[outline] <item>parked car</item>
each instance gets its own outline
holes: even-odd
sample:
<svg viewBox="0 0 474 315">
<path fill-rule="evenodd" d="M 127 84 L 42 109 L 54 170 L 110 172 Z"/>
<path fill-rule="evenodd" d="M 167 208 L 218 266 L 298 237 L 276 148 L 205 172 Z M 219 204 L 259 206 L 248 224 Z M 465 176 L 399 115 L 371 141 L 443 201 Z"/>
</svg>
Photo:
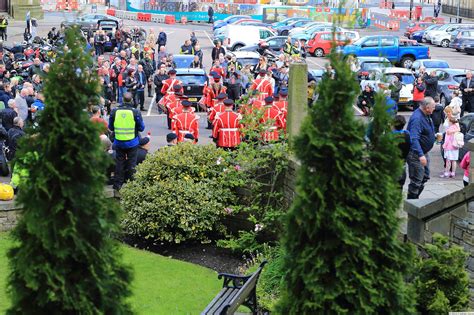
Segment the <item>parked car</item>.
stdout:
<svg viewBox="0 0 474 315">
<path fill-rule="evenodd" d="M 213 26 L 213 30 L 215 30 L 222 27 L 232 23 L 238 20 L 243 19 L 251 19 L 251 17 L 247 15 L 234 15 L 230 16 L 225 18 L 225 19 L 214 22 Z"/>
<path fill-rule="evenodd" d="M 460 26 L 459 27 L 453 30 L 448 32 L 449 31 L 439 33 L 432 36 L 431 39 L 432 44 L 445 48 L 449 47 L 451 40 L 451 34 L 458 29 L 466 27 L 467 28 L 474 28 L 474 24 L 470 25 L 466 25 Z"/>
<path fill-rule="evenodd" d="M 274 33 L 276 33 L 276 31 L 271 24 L 260 22 L 262 21 L 246 21 L 239 24 L 237 25 L 248 26 L 256 26 L 265 27 L 272 31 Z"/>
<path fill-rule="evenodd" d="M 312 22 L 300 27 L 296 27 L 291 30 L 290 29 L 289 36 L 294 35 L 294 34 L 303 32 L 311 28 L 318 26 L 324 25 L 328 26 L 332 26 L 332 23 L 320 22 Z"/>
<path fill-rule="evenodd" d="M 253 67 L 258 64 L 260 57 L 260 56 L 257 52 L 247 51 L 243 51 L 239 50 L 237 51 L 229 52 L 228 54 L 234 57 L 235 55 L 237 62 L 238 62 L 244 67 L 247 65 L 251 65 L 253 69 Z"/>
<path fill-rule="evenodd" d="M 105 31 L 107 36 L 106 38 L 106 42 L 104 44 L 104 51 L 107 52 L 112 52 L 116 45 L 115 35 L 115 31 L 120 28 L 120 24 L 117 20 L 109 19 L 105 19 L 103 20 L 99 20 L 97 23 L 97 29 L 101 29 Z"/>
<path fill-rule="evenodd" d="M 424 33 L 423 38 L 426 42 L 431 43 L 433 43 L 434 37 L 438 38 L 440 39 L 436 41 L 440 44 L 443 39 L 448 39 L 448 42 L 446 47 L 449 47 L 450 36 L 446 35 L 457 29 L 470 27 L 473 24 L 461 24 L 455 23 L 457 24 L 445 24 L 440 27 L 437 29 L 428 31 Z"/>
<path fill-rule="evenodd" d="M 261 42 L 265 42 L 268 46 L 268 48 L 272 53 L 276 54 L 279 54 L 282 50 L 284 46 L 287 39 L 287 36 L 274 36 L 266 39 Z M 238 51 L 249 51 L 256 52 L 258 48 L 259 48 L 257 43 L 256 45 L 249 45 L 238 49 Z M 293 44 L 295 40 L 292 37 L 292 39 Z"/>
<path fill-rule="evenodd" d="M 383 68 L 390 68 L 393 66 L 388 59 L 383 57 L 356 57 L 354 60 L 354 65 L 357 76 L 359 81 L 369 79 L 370 74 L 375 70 L 379 70 Z"/>
<path fill-rule="evenodd" d="M 448 105 L 451 101 L 452 97 L 452 92 L 459 89 L 459 85 L 466 76 L 466 69 L 440 69 L 436 71 L 438 79 L 438 93 L 440 96 L 440 101 L 444 106 Z"/>
<path fill-rule="evenodd" d="M 260 41 L 276 35 L 272 31 L 265 27 L 253 26 L 229 25 L 225 29 L 225 31 L 220 38 L 218 37 L 223 43 L 225 38 L 227 41 L 227 48 L 233 51 L 245 46 L 250 45 L 257 45 Z"/>
<path fill-rule="evenodd" d="M 336 33 L 334 37 L 332 32 L 319 32 L 314 34 L 314 35 L 307 43 L 306 48 L 309 53 L 316 57 L 322 57 L 325 55 L 330 53 L 333 46 L 333 42 L 335 41 L 337 46 L 342 46 L 349 43 L 351 41 L 345 34 L 341 33 Z"/>
<path fill-rule="evenodd" d="M 415 60 L 420 59 L 426 59 L 430 58 L 429 47 L 418 44 L 416 41 L 404 40 L 400 40 L 397 36 L 381 35 L 377 35 L 373 36 L 366 36 L 351 44 L 344 46 L 342 53 L 345 55 L 352 55 L 356 57 L 362 56 L 381 57 L 385 57 L 393 63 L 397 63 L 406 68 L 410 68 Z"/>
<path fill-rule="evenodd" d="M 353 42 L 360 39 L 360 35 L 359 32 L 355 31 L 347 31 L 348 30 L 341 32 L 345 35 Z"/>
<path fill-rule="evenodd" d="M 418 72 L 420 67 L 423 67 L 429 72 L 434 69 L 441 69 L 450 68 L 450 66 L 447 61 L 436 59 L 419 59 L 414 62 L 411 68 L 413 72 L 417 73 Z"/>
<path fill-rule="evenodd" d="M 379 90 L 379 83 L 389 83 L 393 82 L 395 76 L 397 76 L 401 79 L 402 87 L 398 104 L 400 106 L 412 105 L 413 101 L 413 96 L 412 92 L 413 88 L 413 84 L 415 80 L 413 73 L 409 69 L 403 68 L 391 67 L 393 68 L 384 68 L 375 70 L 371 76 L 370 80 L 362 80 L 360 85 L 363 90 L 368 83 L 377 91 Z"/>
<path fill-rule="evenodd" d="M 423 40 L 423 37 L 424 33 L 431 30 L 435 30 L 440 28 L 443 24 L 432 24 L 424 30 L 417 31 L 411 34 L 411 35 L 410 39 L 415 40 L 420 43 L 425 42 L 427 42 Z"/>
<path fill-rule="evenodd" d="M 188 68 L 182 68 L 176 69 L 176 76 L 178 80 L 182 81 L 184 93 L 188 98 L 189 101 L 193 103 L 193 105 L 197 107 L 197 102 L 202 98 L 203 94 L 203 87 L 207 84 L 208 80 L 205 70 L 201 69 L 191 68 L 190 69 L 188 64 Z"/>
<path fill-rule="evenodd" d="M 468 39 L 470 40 L 466 40 L 463 45 L 463 48 L 466 53 L 470 55 L 474 55 L 474 39 Z"/>
<path fill-rule="evenodd" d="M 451 41 L 449 45 L 449 47 L 454 49 L 457 51 L 461 51 L 465 48 L 463 46 L 465 41 L 472 39 L 474 39 L 474 29 L 466 29 L 462 28 L 454 31 L 451 34 Z"/>
<path fill-rule="evenodd" d="M 409 38 L 412 38 L 409 36 L 415 32 L 423 30 L 427 28 L 432 25 L 434 24 L 430 22 L 411 22 L 406 28 L 404 35 Z"/>
<path fill-rule="evenodd" d="M 314 35 L 315 34 L 319 32 L 332 32 L 333 30 L 333 26 L 331 25 L 319 25 L 314 27 L 309 28 L 303 32 L 302 32 L 291 34 L 291 38 L 292 37 L 299 40 L 304 39 L 308 42 Z M 335 31 L 339 33 L 346 31 L 344 28 L 339 27 L 335 27 Z"/>
<path fill-rule="evenodd" d="M 298 21 L 293 21 L 293 22 L 286 25 L 275 27 L 278 33 L 278 35 L 285 36 L 287 36 L 292 29 L 302 27 L 304 26 L 314 22 L 310 20 L 296 20 Z"/>
<path fill-rule="evenodd" d="M 104 14 L 101 14 L 93 13 L 91 14 L 87 14 L 81 15 L 74 19 L 68 19 L 62 22 L 61 21 L 61 26 L 67 27 L 70 26 L 75 25 L 79 25 L 81 29 L 86 30 L 96 30 L 97 28 L 98 22 L 101 20 L 115 20 L 121 24 L 121 20 L 115 17 Z"/>
<path fill-rule="evenodd" d="M 290 24 L 296 21 L 304 20 L 311 21 L 309 18 L 303 17 L 290 17 L 278 22 L 276 22 L 272 24 L 275 29 L 279 28 L 277 27 L 282 27 Z"/>
</svg>

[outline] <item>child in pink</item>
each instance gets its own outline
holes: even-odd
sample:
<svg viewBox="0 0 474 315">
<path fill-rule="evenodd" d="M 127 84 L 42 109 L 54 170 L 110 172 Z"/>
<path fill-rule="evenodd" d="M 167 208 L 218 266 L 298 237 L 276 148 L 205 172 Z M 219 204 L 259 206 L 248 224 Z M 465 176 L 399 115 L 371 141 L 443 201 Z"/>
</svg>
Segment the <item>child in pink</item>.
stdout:
<svg viewBox="0 0 474 315">
<path fill-rule="evenodd" d="M 455 173 L 457 164 L 457 161 L 459 157 L 459 148 L 454 146 L 454 135 L 460 131 L 460 126 L 453 114 L 452 110 L 449 106 L 445 108 L 446 120 L 446 131 L 445 140 L 443 146 L 444 152 L 444 156 L 446 160 L 446 164 L 444 173 L 440 176 L 446 178 L 449 177 L 455 177 Z M 451 170 L 451 172 L 448 171 Z"/>
<path fill-rule="evenodd" d="M 463 182 L 464 186 L 470 185 L 469 184 L 469 177 L 470 159 L 470 151 L 468 151 L 464 156 L 460 164 L 460 167 L 465 170 L 464 171 Z"/>
</svg>

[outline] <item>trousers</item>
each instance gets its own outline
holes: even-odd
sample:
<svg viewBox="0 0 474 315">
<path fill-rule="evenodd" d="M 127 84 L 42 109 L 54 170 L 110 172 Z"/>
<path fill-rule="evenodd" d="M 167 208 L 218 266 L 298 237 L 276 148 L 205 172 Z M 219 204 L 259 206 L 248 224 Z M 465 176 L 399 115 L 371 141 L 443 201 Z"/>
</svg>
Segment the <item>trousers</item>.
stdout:
<svg viewBox="0 0 474 315">
<path fill-rule="evenodd" d="M 424 188 L 424 184 L 430 179 L 429 160 L 429 154 L 424 154 L 428 162 L 426 166 L 422 165 L 419 159 L 418 154 L 413 151 L 410 151 L 407 158 L 408 171 L 409 175 L 410 183 L 408 187 L 408 194 L 407 199 L 418 199 L 420 195 Z"/>
<path fill-rule="evenodd" d="M 116 148 L 116 159 L 115 174 L 115 178 L 114 189 L 120 189 L 124 183 L 128 180 L 132 179 L 133 175 L 134 175 L 135 169 L 137 162 L 137 158 L 138 146 L 126 149 Z"/>
</svg>

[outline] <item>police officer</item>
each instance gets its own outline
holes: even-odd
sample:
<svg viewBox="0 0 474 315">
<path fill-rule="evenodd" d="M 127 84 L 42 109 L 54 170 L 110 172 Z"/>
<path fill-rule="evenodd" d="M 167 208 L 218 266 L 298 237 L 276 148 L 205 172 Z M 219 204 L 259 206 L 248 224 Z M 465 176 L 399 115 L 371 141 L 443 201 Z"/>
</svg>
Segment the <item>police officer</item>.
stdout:
<svg viewBox="0 0 474 315">
<path fill-rule="evenodd" d="M 284 45 L 283 51 L 285 55 L 291 56 L 293 51 L 293 46 L 291 42 L 291 37 L 288 37 Z"/>
<path fill-rule="evenodd" d="M 144 130 L 145 126 L 140 111 L 134 108 L 132 94 L 128 92 L 125 93 L 123 98 L 124 102 L 117 108 L 112 111 L 109 120 L 109 129 L 115 133 L 114 145 L 116 153 L 115 182 L 113 186 L 115 190 L 120 190 L 124 182 L 132 177 L 137 163 L 137 154 L 139 143 L 138 133 Z"/>
<path fill-rule="evenodd" d="M 7 41 L 7 32 L 8 20 L 4 17 L 6 16 L 0 16 L 0 37 L 3 41 Z"/>
</svg>

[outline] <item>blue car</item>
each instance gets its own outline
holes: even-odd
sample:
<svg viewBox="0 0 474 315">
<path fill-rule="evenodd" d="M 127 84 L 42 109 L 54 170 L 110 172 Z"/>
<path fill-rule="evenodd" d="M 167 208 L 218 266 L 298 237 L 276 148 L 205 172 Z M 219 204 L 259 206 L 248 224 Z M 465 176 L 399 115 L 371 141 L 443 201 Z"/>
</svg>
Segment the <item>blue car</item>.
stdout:
<svg viewBox="0 0 474 315">
<path fill-rule="evenodd" d="M 283 36 L 288 36 L 290 31 L 294 29 L 294 28 L 303 27 L 308 24 L 314 22 L 310 20 L 300 20 L 298 21 L 294 21 L 287 25 L 276 27 L 276 29 L 278 33 L 278 35 Z"/>
<path fill-rule="evenodd" d="M 435 30 L 439 28 L 443 24 L 433 24 L 426 28 L 426 29 L 414 32 L 413 34 L 412 32 L 410 39 L 415 40 L 420 43 L 422 42 L 422 39 L 425 32 L 431 30 Z"/>
<path fill-rule="evenodd" d="M 213 30 L 215 30 L 227 25 L 235 22 L 242 19 L 251 19 L 251 17 L 247 15 L 233 15 L 231 16 L 225 18 L 225 19 L 214 22 L 213 26 Z"/>
<path fill-rule="evenodd" d="M 274 28 L 283 27 L 288 25 L 292 23 L 297 21 L 310 20 L 309 18 L 299 17 L 290 17 L 292 18 L 287 18 L 279 22 L 276 22 L 272 24 Z"/>
</svg>

